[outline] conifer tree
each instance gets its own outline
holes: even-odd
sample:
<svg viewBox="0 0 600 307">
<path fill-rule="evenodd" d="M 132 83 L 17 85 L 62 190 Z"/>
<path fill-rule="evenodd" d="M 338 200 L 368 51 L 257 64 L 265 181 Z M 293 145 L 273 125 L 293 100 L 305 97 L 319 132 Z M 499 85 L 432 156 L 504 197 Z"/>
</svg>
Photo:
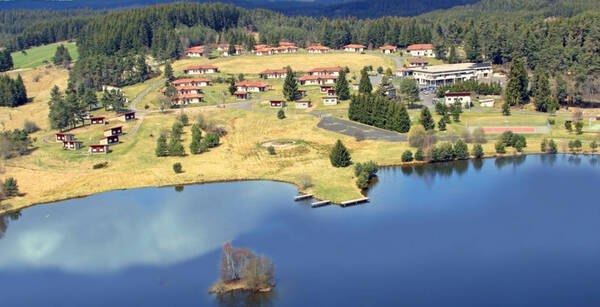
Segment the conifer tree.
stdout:
<svg viewBox="0 0 600 307">
<path fill-rule="evenodd" d="M 175 79 L 174 77 L 174 73 L 170 61 L 167 61 L 165 65 L 164 72 L 164 78 L 169 82 L 173 81 Z"/>
<path fill-rule="evenodd" d="M 508 82 L 507 87 L 505 93 L 505 99 L 509 104 L 511 106 L 523 104 L 527 100 L 528 96 L 528 86 L 529 84 L 527 72 L 521 59 L 517 58 L 512 62 L 510 71 L 508 75 Z"/>
<path fill-rule="evenodd" d="M 284 81 L 283 88 L 283 94 L 285 98 L 289 101 L 294 101 L 298 99 L 299 97 L 298 87 L 298 83 L 294 73 L 292 71 L 291 67 L 289 66 L 287 67 L 286 68 L 286 77 Z"/>
<path fill-rule="evenodd" d="M 351 163 L 351 159 L 350 154 L 347 149 L 340 140 L 337 140 L 337 141 L 330 153 L 330 158 L 331 164 L 335 167 L 346 167 L 350 165 Z"/>
<path fill-rule="evenodd" d="M 396 116 L 397 117 L 397 121 L 399 124 L 397 131 L 401 133 L 405 133 L 409 132 L 411 125 L 410 117 L 407 110 L 405 106 L 401 104 L 402 105 L 400 105 L 396 107 L 397 111 Z"/>
<path fill-rule="evenodd" d="M 502 112 L 504 116 L 508 116 L 511 115 L 510 107 L 509 102 L 505 102 L 502 107 Z"/>
<path fill-rule="evenodd" d="M 432 116 L 428 108 L 427 107 L 423 107 L 420 114 L 420 123 L 425 129 L 426 130 L 432 130 L 435 128 L 435 124 Z"/>
<path fill-rule="evenodd" d="M 471 32 L 467 37 L 465 43 L 465 51 L 467 59 L 472 62 L 481 62 L 482 58 L 482 52 L 478 34 L 475 30 L 471 30 Z"/>
<path fill-rule="evenodd" d="M 551 96 L 551 92 L 547 73 L 542 72 L 537 79 L 535 88 L 534 97 L 535 98 L 534 103 L 537 111 L 546 112 L 553 107 L 553 104 Z"/>
<path fill-rule="evenodd" d="M 481 144 L 475 144 L 472 149 L 472 155 L 477 158 L 481 158 L 484 154 L 483 148 Z"/>
<path fill-rule="evenodd" d="M 468 158 L 469 154 L 467 144 L 463 141 L 459 139 L 454 145 L 453 151 L 456 158 L 456 159 L 463 160 Z"/>
<path fill-rule="evenodd" d="M 12 69 L 14 66 L 13 60 L 10 52 L 6 47 L 4 50 L 0 50 L 0 72 L 4 72 Z"/>
<path fill-rule="evenodd" d="M 361 69 L 361 76 L 359 86 L 359 93 L 365 94 L 370 93 L 371 93 L 373 88 L 368 75 L 366 68 Z"/>
<path fill-rule="evenodd" d="M 440 119 L 438 123 L 438 127 L 439 131 L 446 131 L 446 122 L 444 118 L 443 117 L 441 118 Z"/>
<path fill-rule="evenodd" d="M 228 50 L 228 54 L 229 56 L 233 56 L 236 55 L 236 51 L 235 46 L 231 41 L 229 44 Z"/>
<path fill-rule="evenodd" d="M 157 146 L 155 150 L 155 153 L 157 157 L 164 157 L 169 155 L 169 149 L 167 145 L 166 136 L 163 134 L 161 134 L 157 140 Z"/>
<path fill-rule="evenodd" d="M 236 87 L 234 78 L 232 76 L 229 80 L 229 85 L 228 90 L 230 94 L 231 95 L 232 95 L 237 91 L 237 87 Z"/>
<path fill-rule="evenodd" d="M 337 78 L 335 87 L 336 93 L 340 100 L 346 100 L 350 98 L 350 91 L 348 82 L 346 78 L 346 74 L 345 70 L 340 70 L 338 78 Z"/>
<path fill-rule="evenodd" d="M 450 64 L 454 64 L 458 62 L 457 58 L 456 49 L 456 48 L 453 43 L 453 45 L 451 45 L 448 58 L 448 63 Z"/>
<path fill-rule="evenodd" d="M 12 177 L 7 177 L 9 178 L 6 178 L 3 185 L 3 189 L 4 195 L 8 196 L 9 197 L 17 196 L 19 192 L 18 190 L 18 186 L 17 181 L 16 179 Z"/>
</svg>

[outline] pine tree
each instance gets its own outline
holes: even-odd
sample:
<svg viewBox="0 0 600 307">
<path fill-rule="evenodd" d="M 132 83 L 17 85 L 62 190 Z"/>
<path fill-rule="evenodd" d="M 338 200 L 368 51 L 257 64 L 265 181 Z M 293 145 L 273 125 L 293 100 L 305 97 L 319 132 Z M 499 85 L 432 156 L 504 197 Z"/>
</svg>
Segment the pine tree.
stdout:
<svg viewBox="0 0 600 307">
<path fill-rule="evenodd" d="M 280 109 L 277 114 L 277 118 L 281 120 L 281 119 L 285 119 L 285 111 L 284 113 L 283 109 Z"/>
<path fill-rule="evenodd" d="M 439 131 L 446 131 L 446 122 L 444 118 L 443 117 L 441 118 L 440 119 L 438 123 L 438 127 Z"/>
<path fill-rule="evenodd" d="M 410 117 L 406 108 L 404 105 L 397 106 L 397 111 L 396 115 L 398 124 L 399 125 L 397 131 L 401 133 L 405 133 L 409 132 L 411 125 Z"/>
<path fill-rule="evenodd" d="M 468 60 L 472 62 L 481 62 L 482 58 L 482 52 L 478 34 L 475 30 L 471 30 L 471 32 L 468 36 L 465 42 L 465 52 Z"/>
<path fill-rule="evenodd" d="M 350 165 L 351 163 L 351 159 L 350 154 L 347 149 L 342 143 L 339 139 L 337 141 L 330 153 L 330 158 L 331 164 L 335 167 L 346 167 Z"/>
<path fill-rule="evenodd" d="M 450 48 L 448 59 L 448 63 L 450 64 L 454 64 L 458 62 L 457 58 L 456 49 L 456 48 L 453 44 Z"/>
<path fill-rule="evenodd" d="M 472 155 L 477 158 L 479 158 L 483 157 L 484 153 L 483 148 L 481 144 L 475 144 L 472 149 Z"/>
<path fill-rule="evenodd" d="M 169 155 L 169 149 L 167 145 L 167 141 L 165 135 L 163 134 L 161 134 L 157 140 L 157 146 L 155 150 L 155 153 L 157 157 L 164 157 Z"/>
<path fill-rule="evenodd" d="M 235 46 L 231 41 L 229 44 L 228 50 L 228 54 L 229 56 L 233 56 L 236 55 L 236 51 Z"/>
<path fill-rule="evenodd" d="M 528 76 L 523 63 L 520 59 L 516 58 L 512 62 L 510 71 L 508 75 L 508 82 L 507 87 L 505 93 L 505 98 L 508 103 L 512 106 L 519 105 L 527 101 L 528 95 L 528 84 L 529 86 Z"/>
<path fill-rule="evenodd" d="M 229 85 L 228 90 L 230 94 L 231 95 L 232 95 L 237 91 L 237 87 L 236 87 L 234 78 L 233 77 L 229 79 Z"/>
<path fill-rule="evenodd" d="M 400 92 L 403 96 L 404 100 L 408 102 L 410 104 L 412 104 L 419 101 L 420 100 L 419 95 L 419 90 L 418 85 L 416 80 L 412 78 L 405 78 L 401 80 L 400 88 Z"/>
<path fill-rule="evenodd" d="M 289 101 L 294 101 L 298 99 L 299 97 L 298 87 L 298 83 L 294 73 L 292 71 L 291 67 L 289 66 L 287 67 L 286 68 L 286 77 L 284 81 L 283 88 L 283 94 L 285 98 Z"/>
<path fill-rule="evenodd" d="M 3 191 L 5 196 L 10 197 L 17 196 L 19 192 L 18 190 L 18 186 L 17 181 L 14 177 L 9 177 L 5 179 L 3 186 Z"/>
<path fill-rule="evenodd" d="M 359 93 L 365 94 L 370 93 L 371 93 L 373 88 L 368 75 L 366 68 L 361 69 L 361 76 L 359 86 Z"/>
<path fill-rule="evenodd" d="M 168 60 L 165 65 L 164 72 L 164 78 L 169 82 L 173 81 L 175 79 L 174 77 L 174 73 L 170 62 Z"/>
<path fill-rule="evenodd" d="M 463 141 L 459 139 L 454 145 L 453 151 L 456 158 L 456 159 L 463 160 L 468 158 L 469 154 L 467 144 Z"/>
<path fill-rule="evenodd" d="M 426 130 L 432 130 L 435 128 L 435 124 L 431 114 L 428 108 L 427 107 L 423 107 L 420 114 L 420 123 L 425 129 Z"/>
<path fill-rule="evenodd" d="M 88 88 L 89 89 L 85 89 L 83 97 L 81 99 L 83 108 L 90 110 L 99 103 L 95 92 L 94 89 Z"/>
<path fill-rule="evenodd" d="M 510 106 L 508 102 L 505 102 L 502 107 L 502 112 L 504 116 L 509 116 L 511 115 Z"/>
<path fill-rule="evenodd" d="M 543 72 L 539 74 L 537 81 L 536 79 L 536 84 L 534 96 L 535 100 L 534 103 L 537 110 L 542 112 L 546 112 L 553 107 L 553 104 L 551 96 L 551 92 L 547 73 Z"/>
<path fill-rule="evenodd" d="M 350 97 L 350 91 L 348 82 L 346 78 L 346 74 L 345 70 L 340 70 L 338 78 L 337 78 L 335 87 L 336 93 L 340 100 L 348 100 Z"/>
<path fill-rule="evenodd" d="M 13 60 L 11 54 L 9 50 L 5 48 L 4 50 L 0 50 L 0 72 L 4 72 L 12 69 L 14 66 Z"/>
</svg>

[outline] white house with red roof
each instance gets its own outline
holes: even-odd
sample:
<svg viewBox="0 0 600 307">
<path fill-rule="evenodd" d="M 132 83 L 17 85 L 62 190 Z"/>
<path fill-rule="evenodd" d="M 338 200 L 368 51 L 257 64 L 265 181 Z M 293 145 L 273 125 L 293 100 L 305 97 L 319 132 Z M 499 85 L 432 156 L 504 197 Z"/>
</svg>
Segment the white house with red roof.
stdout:
<svg viewBox="0 0 600 307">
<path fill-rule="evenodd" d="M 268 69 L 258 74 L 262 78 L 272 79 L 283 78 L 285 78 L 287 75 L 287 69 L 283 68 L 281 69 Z"/>
<path fill-rule="evenodd" d="M 175 87 L 190 86 L 196 86 L 200 87 L 209 86 L 212 84 L 212 80 L 207 78 L 186 78 L 184 79 L 178 79 L 171 82 Z"/>
<path fill-rule="evenodd" d="M 349 44 L 345 46 L 344 47 L 344 51 L 349 52 L 364 52 L 366 48 L 366 46 L 359 44 Z"/>
<path fill-rule="evenodd" d="M 306 75 L 299 78 L 298 79 L 300 85 L 305 86 L 314 85 L 335 84 L 337 77 L 332 75 Z"/>
<path fill-rule="evenodd" d="M 337 77 L 342 69 L 341 67 L 319 67 L 317 68 L 311 69 L 308 73 L 309 75 L 314 76 L 324 76 L 328 75 L 335 76 Z"/>
<path fill-rule="evenodd" d="M 411 55 L 417 57 L 435 57 L 434 48 L 432 44 L 412 44 L 414 45 L 409 45 L 407 48 L 407 52 Z"/>
<path fill-rule="evenodd" d="M 202 57 L 204 54 L 204 46 L 193 46 L 185 50 L 185 52 L 186 56 L 191 57 Z"/>
<path fill-rule="evenodd" d="M 206 74 L 217 73 L 218 71 L 218 67 L 213 65 L 194 65 L 196 66 L 191 66 L 187 67 L 184 69 L 184 73 L 189 75 L 196 74 Z"/>
<path fill-rule="evenodd" d="M 382 53 L 387 54 L 391 54 L 396 52 L 398 47 L 390 45 L 385 45 L 378 48 Z"/>
<path fill-rule="evenodd" d="M 306 50 L 308 53 L 315 54 L 326 53 L 331 51 L 331 48 L 325 46 L 319 45 L 314 45 L 306 48 Z"/>
<path fill-rule="evenodd" d="M 255 81 L 240 81 L 235 84 L 237 91 L 252 92 L 264 92 L 270 89 L 271 88 L 271 84 L 263 82 Z"/>
</svg>

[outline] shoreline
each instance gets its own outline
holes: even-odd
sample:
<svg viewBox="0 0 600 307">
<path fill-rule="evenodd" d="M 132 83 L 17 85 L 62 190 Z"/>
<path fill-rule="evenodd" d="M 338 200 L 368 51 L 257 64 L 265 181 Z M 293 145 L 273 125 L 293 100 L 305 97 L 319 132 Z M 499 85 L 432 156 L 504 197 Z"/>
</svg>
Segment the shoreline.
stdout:
<svg viewBox="0 0 600 307">
<path fill-rule="evenodd" d="M 101 191 L 90 193 L 83 193 L 75 196 L 63 198 L 58 197 L 49 201 L 33 202 L 28 203 L 15 207 L 10 204 L 10 199 L 5 200 L 0 207 L 0 214 L 6 214 L 18 211 L 35 206 L 44 205 L 49 205 L 74 199 L 84 198 L 98 194 L 116 191 L 124 191 L 137 189 L 154 188 L 164 188 L 191 185 L 199 185 L 221 183 L 228 183 L 250 181 L 269 181 L 289 184 L 295 186 L 299 193 L 306 194 L 306 190 L 301 189 L 300 184 L 283 179 L 273 178 L 254 178 L 249 177 L 245 178 L 234 178 L 226 179 L 204 180 L 192 182 L 184 182 L 172 184 L 156 185 L 144 185 L 127 188 L 117 189 L 101 189 Z M 392 168 L 441 163 L 461 161 L 477 160 L 477 158 L 470 157 L 464 160 L 456 160 L 440 162 L 415 161 L 407 162 L 380 164 L 379 168 Z M 478 159 L 487 159 L 507 157 L 508 158 L 517 156 L 538 155 L 553 155 L 549 153 L 535 152 L 530 153 L 508 154 L 501 155 L 497 154 L 485 155 Z M 577 155 L 592 156 L 600 155 L 600 153 L 580 153 L 576 154 L 570 153 L 559 152 L 554 155 L 570 155 L 579 156 Z M 313 193 L 313 198 L 320 201 L 328 199 L 327 197 Z M 339 205 L 342 201 L 331 201 L 332 204 Z M 354 180 L 350 184 L 355 185 Z M 5 209 L 7 205 L 11 207 Z"/>
</svg>

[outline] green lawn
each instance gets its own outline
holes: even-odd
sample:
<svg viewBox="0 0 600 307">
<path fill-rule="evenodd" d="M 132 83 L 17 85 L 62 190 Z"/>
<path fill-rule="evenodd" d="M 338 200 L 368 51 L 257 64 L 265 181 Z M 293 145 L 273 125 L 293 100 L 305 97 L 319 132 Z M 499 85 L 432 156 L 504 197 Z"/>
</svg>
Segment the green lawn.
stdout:
<svg viewBox="0 0 600 307">
<path fill-rule="evenodd" d="M 22 68 L 32 68 L 37 67 L 43 65 L 44 61 L 48 61 L 50 62 L 55 53 L 56 49 L 58 45 L 62 44 L 66 46 L 73 60 L 76 60 L 78 57 L 78 52 L 75 43 L 61 42 L 63 43 L 56 43 L 32 48 L 25 50 L 25 53 L 20 51 L 11 53 L 13 60 L 15 69 Z"/>
</svg>

